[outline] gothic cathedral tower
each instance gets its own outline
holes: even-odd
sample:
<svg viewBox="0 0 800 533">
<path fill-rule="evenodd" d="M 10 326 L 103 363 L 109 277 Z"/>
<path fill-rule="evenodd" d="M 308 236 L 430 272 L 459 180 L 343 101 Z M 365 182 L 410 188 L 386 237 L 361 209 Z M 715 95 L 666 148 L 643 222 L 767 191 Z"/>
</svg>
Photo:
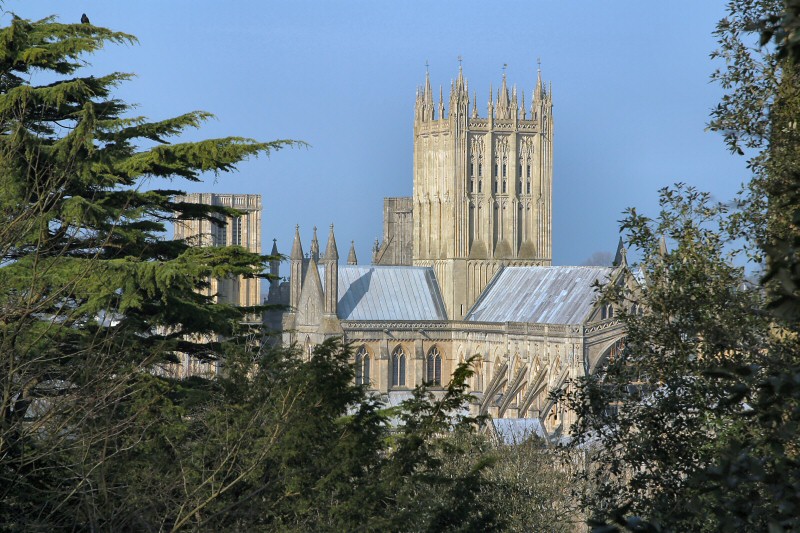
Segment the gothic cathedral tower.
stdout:
<svg viewBox="0 0 800 533">
<path fill-rule="evenodd" d="M 448 113 L 446 115 L 442 89 L 436 106 L 428 74 L 424 87 L 418 89 L 415 108 L 414 134 L 413 231 L 413 265 L 434 267 L 450 318 L 457 320 L 463 317 L 497 271 L 504 265 L 551 265 L 552 137 L 553 128 L 551 91 L 545 89 L 539 69 L 530 108 L 526 109 L 524 91 L 518 100 L 516 86 L 509 91 L 504 73 L 501 86 L 495 97 L 490 87 L 487 118 L 479 118 L 475 96 L 470 110 L 468 85 L 459 66 L 458 78 L 451 86 Z"/>
</svg>

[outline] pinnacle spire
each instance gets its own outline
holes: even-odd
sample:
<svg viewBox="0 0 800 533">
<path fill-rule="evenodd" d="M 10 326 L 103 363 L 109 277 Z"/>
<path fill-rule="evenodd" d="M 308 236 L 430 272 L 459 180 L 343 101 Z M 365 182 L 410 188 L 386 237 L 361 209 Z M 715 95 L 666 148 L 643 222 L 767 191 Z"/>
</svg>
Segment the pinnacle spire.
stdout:
<svg viewBox="0 0 800 533">
<path fill-rule="evenodd" d="M 426 65 L 426 78 L 424 90 L 424 97 L 426 101 L 431 100 L 432 103 L 432 92 L 430 80 L 429 72 L 427 69 L 427 62 Z"/>
<path fill-rule="evenodd" d="M 291 252 L 290 259 L 295 260 L 299 260 L 303 259 L 303 251 L 300 236 L 299 229 L 299 225 L 296 225 L 296 228 L 293 245 Z"/>
<path fill-rule="evenodd" d="M 616 253 L 613 264 L 613 266 L 617 267 L 622 266 L 627 266 L 627 253 L 624 244 L 623 238 L 620 237 Z"/>
<path fill-rule="evenodd" d="M 347 260 L 347 264 L 350 265 L 356 265 L 358 264 L 355 250 L 354 241 L 351 241 L 351 245 Z"/>
<path fill-rule="evenodd" d="M 270 254 L 271 256 L 275 256 L 279 255 L 279 253 L 277 247 L 277 240 L 275 237 L 273 240 L 273 245 Z"/>
<path fill-rule="evenodd" d="M 330 224 L 330 230 L 328 240 L 326 247 L 325 255 L 325 259 L 329 261 L 338 261 L 339 257 L 334 234 L 334 225 Z"/>
<path fill-rule="evenodd" d="M 426 61 L 426 79 L 423 92 L 422 113 L 422 120 L 425 121 L 433 120 L 435 111 L 428 67 L 428 63 Z"/>
<path fill-rule="evenodd" d="M 313 236 L 311 246 L 311 256 L 315 261 L 319 261 L 319 242 L 317 236 L 317 228 L 315 225 L 313 228 Z"/>
<path fill-rule="evenodd" d="M 477 101 L 477 93 L 475 92 L 474 91 L 473 102 L 472 118 L 478 118 Z"/>
<path fill-rule="evenodd" d="M 542 81 L 541 70 L 541 60 L 540 58 L 536 60 L 538 65 L 537 72 L 537 81 L 534 93 L 534 98 L 536 101 L 540 101 L 543 95 L 544 91 L 544 85 Z"/>
<path fill-rule="evenodd" d="M 520 111 L 521 111 L 521 116 L 522 120 L 526 120 L 526 114 L 525 101 L 524 88 L 521 92 L 521 103 L 522 103 Z"/>
</svg>

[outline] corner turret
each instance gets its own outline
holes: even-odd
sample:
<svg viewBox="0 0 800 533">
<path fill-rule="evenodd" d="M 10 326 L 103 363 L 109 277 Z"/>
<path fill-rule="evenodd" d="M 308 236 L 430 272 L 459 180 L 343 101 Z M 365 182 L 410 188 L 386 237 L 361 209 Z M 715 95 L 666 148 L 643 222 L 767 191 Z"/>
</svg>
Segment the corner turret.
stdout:
<svg viewBox="0 0 800 533">
<path fill-rule="evenodd" d="M 324 313 L 336 316 L 337 313 L 338 295 L 338 263 L 339 257 L 334 234 L 334 227 L 331 223 L 329 235 L 324 258 L 325 272 L 324 301 Z"/>
</svg>

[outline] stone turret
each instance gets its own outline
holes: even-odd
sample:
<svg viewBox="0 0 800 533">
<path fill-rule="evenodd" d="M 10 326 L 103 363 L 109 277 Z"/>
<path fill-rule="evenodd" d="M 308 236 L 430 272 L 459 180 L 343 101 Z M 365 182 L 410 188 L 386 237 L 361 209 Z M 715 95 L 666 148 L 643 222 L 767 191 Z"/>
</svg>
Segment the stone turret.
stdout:
<svg viewBox="0 0 800 533">
<path fill-rule="evenodd" d="M 298 304 L 303 282 L 304 268 L 304 260 L 302 247 L 299 230 L 299 225 L 297 225 L 292 249 L 290 256 L 290 306 L 292 312 L 296 310 Z"/>
<path fill-rule="evenodd" d="M 334 227 L 331 223 L 324 259 L 325 273 L 324 300 L 324 313 L 331 315 L 336 316 L 337 312 L 338 296 L 338 263 L 339 257 L 334 234 Z"/>
<path fill-rule="evenodd" d="M 269 273 L 271 277 L 270 282 L 270 292 L 277 292 L 280 281 L 280 255 L 277 248 L 277 239 L 273 239 L 273 245 L 270 254 L 270 263 Z"/>
<path fill-rule="evenodd" d="M 351 241 L 351 245 L 347 260 L 347 264 L 350 265 L 357 265 L 358 263 L 355 250 L 354 241 Z"/>
</svg>

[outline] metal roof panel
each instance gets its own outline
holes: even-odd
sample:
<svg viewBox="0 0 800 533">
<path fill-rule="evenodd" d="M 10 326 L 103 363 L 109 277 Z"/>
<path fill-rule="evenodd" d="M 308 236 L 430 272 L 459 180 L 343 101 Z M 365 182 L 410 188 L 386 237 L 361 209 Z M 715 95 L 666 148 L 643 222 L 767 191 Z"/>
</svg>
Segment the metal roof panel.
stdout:
<svg viewBox="0 0 800 533">
<path fill-rule="evenodd" d="M 430 267 L 338 265 L 339 294 L 338 317 L 343 320 L 368 320 L 372 321 L 401 320 L 447 320 L 441 296 Z"/>
<path fill-rule="evenodd" d="M 594 285 L 595 281 L 606 282 L 613 271 L 611 267 L 535 266 L 526 267 L 505 267 L 492 281 L 467 315 L 466 320 L 480 322 L 517 322 L 563 324 L 580 324 L 586 320 L 597 296 Z"/>
</svg>

